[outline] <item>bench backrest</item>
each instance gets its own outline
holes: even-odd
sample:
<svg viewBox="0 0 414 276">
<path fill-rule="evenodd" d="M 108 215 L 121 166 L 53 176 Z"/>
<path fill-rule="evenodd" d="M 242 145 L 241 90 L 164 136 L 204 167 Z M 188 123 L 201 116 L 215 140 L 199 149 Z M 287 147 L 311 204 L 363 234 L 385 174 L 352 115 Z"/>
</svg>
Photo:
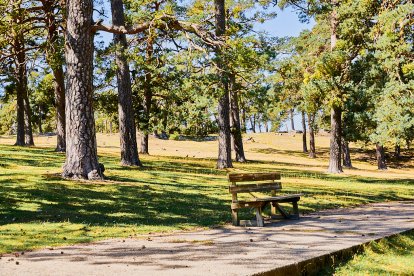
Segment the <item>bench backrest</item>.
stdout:
<svg viewBox="0 0 414 276">
<path fill-rule="evenodd" d="M 234 173 L 228 174 L 228 180 L 231 184 L 229 187 L 229 192 L 232 194 L 233 200 L 237 200 L 237 193 L 265 192 L 271 191 L 274 195 L 277 190 L 281 190 L 282 186 L 280 181 L 281 177 L 280 173 L 272 172 L 274 173 Z M 241 182 L 245 182 L 242 184 L 236 184 Z"/>
</svg>

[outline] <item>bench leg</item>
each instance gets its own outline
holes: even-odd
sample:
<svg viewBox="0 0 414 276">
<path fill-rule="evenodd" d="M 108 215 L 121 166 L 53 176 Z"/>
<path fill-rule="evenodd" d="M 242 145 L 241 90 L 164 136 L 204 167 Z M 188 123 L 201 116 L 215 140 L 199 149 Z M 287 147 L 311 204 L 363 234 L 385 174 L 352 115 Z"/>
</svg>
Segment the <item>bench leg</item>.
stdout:
<svg viewBox="0 0 414 276">
<path fill-rule="evenodd" d="M 232 209 L 232 222 L 234 226 L 239 226 L 240 224 L 240 222 L 238 218 L 238 211 L 236 209 Z"/>
<path fill-rule="evenodd" d="M 271 216 L 275 216 L 276 214 L 276 209 L 273 203 L 271 205 Z"/>
<path fill-rule="evenodd" d="M 263 217 L 261 213 L 261 208 L 256 208 L 256 214 L 257 226 L 260 227 L 264 227 L 264 221 Z"/>
<path fill-rule="evenodd" d="M 299 219 L 299 214 L 298 203 L 297 201 L 293 201 L 292 203 L 293 209 L 294 218 Z"/>
<path fill-rule="evenodd" d="M 276 202 L 272 204 L 279 213 L 286 219 L 290 218 L 289 217 L 288 213 L 277 203 Z"/>
</svg>

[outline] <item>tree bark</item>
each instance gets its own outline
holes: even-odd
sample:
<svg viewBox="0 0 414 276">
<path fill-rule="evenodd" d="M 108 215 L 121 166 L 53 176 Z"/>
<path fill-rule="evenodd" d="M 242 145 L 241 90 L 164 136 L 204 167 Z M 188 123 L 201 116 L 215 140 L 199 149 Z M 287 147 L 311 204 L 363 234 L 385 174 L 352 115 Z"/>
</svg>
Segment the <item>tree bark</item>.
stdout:
<svg viewBox="0 0 414 276">
<path fill-rule="evenodd" d="M 341 160 L 341 134 L 342 136 L 341 129 L 341 108 L 333 107 L 331 110 L 331 127 L 330 150 L 330 158 L 328 172 L 333 173 L 343 173 L 342 167 Z"/>
<path fill-rule="evenodd" d="M 149 154 L 149 139 L 150 117 L 152 97 L 151 80 L 152 82 L 152 73 L 147 68 L 145 74 L 144 86 L 144 90 L 143 113 L 143 118 L 141 122 L 141 139 L 140 154 Z M 147 33 L 148 37 L 147 39 L 146 58 L 146 63 L 149 68 L 152 62 L 153 52 L 153 39 L 151 38 L 149 33 Z"/>
<path fill-rule="evenodd" d="M 216 47 L 216 53 L 218 72 L 221 78 L 221 84 L 218 103 L 218 119 L 219 133 L 218 137 L 219 147 L 218 153 L 217 168 L 221 169 L 233 167 L 231 157 L 231 141 L 230 128 L 229 107 L 230 105 L 229 100 L 228 77 L 225 63 L 220 49 Z M 215 19 L 216 35 L 221 36 L 225 35 L 226 24 L 225 5 L 225 0 L 214 0 L 215 14 Z"/>
<path fill-rule="evenodd" d="M 142 131 L 140 134 L 140 144 L 139 153 L 142 154 L 149 154 L 149 134 L 146 132 Z"/>
<path fill-rule="evenodd" d="M 55 80 L 54 87 L 55 104 L 56 112 L 56 127 L 57 143 L 55 151 L 60 152 L 66 152 L 66 135 L 65 100 L 65 93 L 64 74 L 63 69 L 61 65 L 53 69 L 52 68 Z"/>
<path fill-rule="evenodd" d="M 306 134 L 307 136 L 306 125 L 306 120 L 305 113 L 306 112 L 302 111 L 302 125 L 303 133 L 302 137 L 303 147 L 303 152 L 306 153 L 308 152 L 307 143 L 307 139 Z"/>
<path fill-rule="evenodd" d="M 32 113 L 30 105 L 29 97 L 28 96 L 27 81 L 27 77 L 25 77 L 25 84 L 24 86 L 26 87 L 24 95 L 24 106 L 25 112 L 24 116 L 25 134 L 25 144 L 28 146 L 34 146 L 33 134 L 32 121 Z"/>
<path fill-rule="evenodd" d="M 62 177 L 77 179 L 103 179 L 103 168 L 98 162 L 94 115 L 92 103 L 93 99 L 93 39 L 92 24 L 93 4 L 93 0 L 67 0 L 67 22 L 65 48 L 65 53 L 67 69 L 66 118 L 66 160 L 63 169 Z"/>
<path fill-rule="evenodd" d="M 309 128 L 310 142 L 310 146 L 309 157 L 312 158 L 316 158 L 316 154 L 315 139 L 314 129 L 315 118 L 315 114 L 308 114 L 309 122 Z"/>
<path fill-rule="evenodd" d="M 241 129 L 242 127 L 241 131 L 244 133 L 247 133 L 246 118 L 246 112 L 244 108 L 242 108 L 242 116 Z"/>
<path fill-rule="evenodd" d="M 249 116 L 250 123 L 251 125 L 251 129 L 253 133 L 256 133 L 256 118 L 254 113 L 252 116 Z"/>
<path fill-rule="evenodd" d="M 22 42 L 18 38 L 15 42 L 15 48 L 18 52 L 17 57 L 17 70 L 16 83 L 17 105 L 17 134 L 16 141 L 15 145 L 20 146 L 25 146 L 25 111 L 24 96 L 26 93 L 26 89 L 24 78 L 25 80 L 27 76 L 25 56 L 23 47 Z"/>
<path fill-rule="evenodd" d="M 343 166 L 347 168 L 352 168 L 352 162 L 350 154 L 349 142 L 342 138 L 342 148 L 343 162 Z"/>
<path fill-rule="evenodd" d="M 20 146 L 25 146 L 25 128 L 24 124 L 25 122 L 24 118 L 25 114 L 24 103 L 24 95 L 26 92 L 27 87 L 25 87 L 25 78 L 27 78 L 26 58 L 25 51 L 25 43 L 23 34 L 20 32 L 16 32 L 12 42 L 11 48 L 13 52 L 14 56 L 14 80 L 16 87 L 16 120 L 16 141 L 15 145 Z M 21 23 L 23 19 L 21 9 L 21 1 L 11 1 L 10 4 L 14 6 L 15 11 L 12 15 L 13 24 L 17 26 Z"/>
<path fill-rule="evenodd" d="M 294 116 L 294 109 L 290 109 L 290 114 L 291 130 L 294 131 L 295 131 Z"/>
<path fill-rule="evenodd" d="M 54 0 L 48 0 L 46 1 L 42 1 L 42 5 L 46 20 L 45 20 L 48 32 L 48 38 L 46 52 L 46 58 L 48 63 L 52 70 L 54 77 L 54 92 L 56 115 L 56 127 L 57 143 L 55 151 L 60 152 L 65 152 L 66 148 L 65 125 L 65 89 L 63 65 L 63 57 L 60 50 L 59 41 L 60 36 L 59 33 L 59 23 L 56 18 Z"/>
<path fill-rule="evenodd" d="M 42 124 L 42 111 L 40 105 L 38 109 L 39 113 L 39 117 L 38 124 L 39 130 L 39 134 L 42 134 L 43 133 Z"/>
<path fill-rule="evenodd" d="M 400 145 L 396 145 L 395 147 L 395 151 L 394 154 L 395 158 L 400 159 L 401 157 L 401 149 Z"/>
<path fill-rule="evenodd" d="M 341 154 L 341 139 L 342 135 L 341 124 L 341 116 L 342 112 L 341 107 L 335 105 L 331 107 L 331 127 L 330 150 L 330 158 L 328 172 L 337 174 L 338 173 L 342 173 Z M 338 25 L 337 8 L 338 0 L 331 0 L 333 7 L 331 17 L 331 51 L 336 47 L 337 39 L 337 29 Z"/>
<path fill-rule="evenodd" d="M 116 63 L 117 69 L 116 69 L 118 93 L 118 110 L 120 139 L 121 159 L 121 165 L 128 166 L 141 166 L 141 163 L 139 159 L 138 153 L 134 112 L 132 104 L 132 94 L 131 79 L 128 61 L 125 52 L 127 49 L 127 42 L 125 34 L 114 34 L 113 38 L 116 49 Z M 111 0 L 112 21 L 115 26 L 124 26 L 125 24 L 123 2 L 122 0 Z"/>
<path fill-rule="evenodd" d="M 261 117 L 262 116 L 258 115 L 257 122 L 259 130 L 259 133 L 262 133 L 262 122 Z"/>
<path fill-rule="evenodd" d="M 376 152 L 377 162 L 378 170 L 387 170 L 386 159 L 385 154 L 385 150 L 383 146 L 378 143 L 376 145 Z"/>
<path fill-rule="evenodd" d="M 236 82 L 235 77 L 232 73 L 230 76 L 230 85 L 229 89 L 230 93 L 230 121 L 231 135 L 233 143 L 236 156 L 235 160 L 238 162 L 246 162 L 245 154 L 244 152 L 242 136 L 240 122 L 240 115 L 238 97 L 238 92 L 236 86 Z"/>
</svg>

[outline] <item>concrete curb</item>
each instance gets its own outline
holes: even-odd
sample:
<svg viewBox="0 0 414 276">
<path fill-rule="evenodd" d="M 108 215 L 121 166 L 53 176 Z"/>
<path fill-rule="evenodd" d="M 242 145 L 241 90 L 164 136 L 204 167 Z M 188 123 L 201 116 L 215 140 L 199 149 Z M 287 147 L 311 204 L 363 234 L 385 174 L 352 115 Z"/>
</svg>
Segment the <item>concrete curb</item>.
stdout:
<svg viewBox="0 0 414 276">
<path fill-rule="evenodd" d="M 322 271 L 322 270 L 352 259 L 355 254 L 360 254 L 364 252 L 366 246 L 373 242 L 379 242 L 382 240 L 398 236 L 398 235 L 405 234 L 414 233 L 414 229 L 410 229 L 412 230 L 408 230 L 383 237 L 366 242 L 359 245 L 352 246 L 344 249 L 340 250 L 327 254 L 319 256 L 306 260 L 270 270 L 269 271 L 252 274 L 252 276 L 275 276 L 298 275 L 316 275 Z"/>
</svg>

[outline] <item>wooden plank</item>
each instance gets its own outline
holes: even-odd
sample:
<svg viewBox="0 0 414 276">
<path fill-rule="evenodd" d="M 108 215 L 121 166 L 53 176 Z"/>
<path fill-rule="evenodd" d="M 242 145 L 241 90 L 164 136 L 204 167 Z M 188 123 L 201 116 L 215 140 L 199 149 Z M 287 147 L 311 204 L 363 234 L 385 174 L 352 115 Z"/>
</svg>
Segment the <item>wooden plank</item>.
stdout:
<svg viewBox="0 0 414 276">
<path fill-rule="evenodd" d="M 234 173 L 228 174 L 228 178 L 229 182 L 239 182 L 256 181 L 274 180 L 278 180 L 282 179 L 280 173 L 274 172 L 270 173 Z"/>
<path fill-rule="evenodd" d="M 257 198 L 250 200 L 233 201 L 231 205 L 232 210 L 233 209 L 237 209 L 249 207 L 262 207 L 266 205 L 271 202 L 284 203 L 289 203 L 298 202 L 300 199 L 300 195 L 286 195 L 284 196 L 275 197 L 263 198 Z"/>
<path fill-rule="evenodd" d="M 268 202 L 277 201 L 289 200 L 298 201 L 300 198 L 301 194 L 289 194 L 291 195 L 286 195 L 273 197 L 261 198 L 255 198 L 254 201 L 270 201 Z"/>
<path fill-rule="evenodd" d="M 231 204 L 231 209 L 234 210 L 240 209 L 243 208 L 251 208 L 262 207 L 269 203 L 268 202 L 258 201 L 248 201 L 244 202 L 236 202 Z"/>
<path fill-rule="evenodd" d="M 277 190 L 281 190 L 282 186 L 280 182 L 273 182 L 271 183 L 266 183 L 248 184 L 244 184 L 236 186 L 229 186 L 229 192 L 232 193 L 242 193 L 255 192 L 259 192 Z"/>
</svg>

